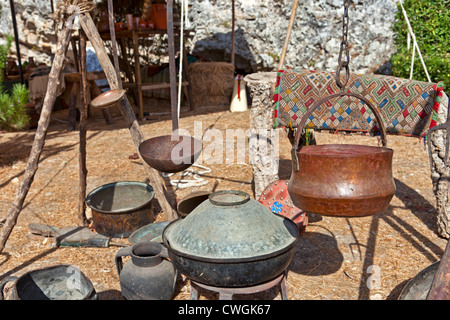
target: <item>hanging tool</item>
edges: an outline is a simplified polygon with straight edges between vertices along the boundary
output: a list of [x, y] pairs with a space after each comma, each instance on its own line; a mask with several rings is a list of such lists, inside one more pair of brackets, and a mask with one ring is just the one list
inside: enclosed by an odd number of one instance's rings
[[129, 245], [110, 241], [112, 240], [109, 237], [98, 234], [86, 227], [75, 226], [71, 227], [59, 228], [54, 226], [38, 224], [29, 224], [28, 227], [31, 238], [38, 239], [47, 238], [55, 241], [58, 247], [89, 247], [106, 248], [110, 246], [116, 246], [125, 247]]

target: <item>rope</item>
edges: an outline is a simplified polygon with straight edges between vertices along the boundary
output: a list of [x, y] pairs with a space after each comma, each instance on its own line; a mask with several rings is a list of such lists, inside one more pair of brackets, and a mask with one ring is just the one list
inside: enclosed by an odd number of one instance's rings
[[398, 1], [399, 5], [400, 4], [402, 11], [404, 17], [407, 24], [408, 30], [413, 40], [413, 47], [412, 60], [410, 78], [411, 80], [412, 78], [414, 63], [415, 51], [416, 49], [418, 53], [426, 75], [429, 82], [431, 82], [431, 80], [427, 70], [427, 68], [423, 59], [421, 52], [417, 43], [416, 38], [411, 26], [406, 12], [402, 4], [401, 0]]
[[[210, 183], [203, 178], [200, 178], [199, 175], [212, 172], [211, 171], [211, 169], [201, 165], [195, 164], [193, 164], [192, 167], [198, 167], [204, 169], [204, 170], [196, 172], [192, 169], [190, 168], [185, 170], [181, 175], [182, 178], [192, 176], [194, 180], [181, 179], [175, 180], [170, 180], [170, 184], [180, 189], [183, 188], [196, 187], [205, 185]], [[173, 173], [168, 174], [166, 173], [162, 173], [163, 177], [170, 177], [175, 174]]]
[[67, 19], [75, 13], [80, 14], [88, 13], [94, 10], [97, 6], [90, 0], [62, 0], [57, 3], [55, 12], [53, 14], [53, 19], [58, 22], [63, 21]]

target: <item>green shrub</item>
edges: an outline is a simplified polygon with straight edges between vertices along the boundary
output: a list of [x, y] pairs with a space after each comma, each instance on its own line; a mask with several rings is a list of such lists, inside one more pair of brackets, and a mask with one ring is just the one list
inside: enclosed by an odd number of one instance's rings
[[28, 90], [24, 84], [14, 84], [10, 94], [3, 89], [2, 84], [3, 70], [6, 66], [6, 64], [13, 37], [7, 35], [6, 39], [7, 41], [5, 45], [0, 45], [0, 128], [9, 131], [20, 130], [26, 127], [29, 122], [29, 117], [26, 112], [25, 106], [28, 101]]
[[12, 42], [14, 38], [10, 35], [7, 35], [6, 38], [6, 44], [2, 45], [0, 45], [0, 82], [3, 81], [3, 71], [6, 67], [6, 65], [8, 58], [9, 52]]
[[26, 127], [29, 122], [29, 117], [26, 112], [25, 106], [28, 101], [28, 90], [25, 85], [21, 84], [14, 84], [12, 89], [11, 94], [4, 92], [0, 94], [0, 128], [9, 131], [20, 130]]
[[[449, 51], [450, 45], [450, 37], [448, 36], [450, 29], [450, 12], [449, 8], [450, 4], [450, 0], [404, 0], [403, 5], [406, 12], [424, 60], [429, 75], [432, 82], [444, 81], [444, 85], [450, 85], [450, 55]], [[398, 4], [398, 10], [394, 27], [396, 33], [395, 42], [397, 49], [391, 60], [393, 65], [392, 70], [394, 76], [405, 78], [410, 78], [413, 42], [411, 38], [411, 47], [409, 51], [407, 48], [407, 42], [408, 28], [402, 12], [401, 6]], [[416, 51], [414, 64], [413, 79], [428, 82], [425, 71], [421, 62], [417, 51]]]

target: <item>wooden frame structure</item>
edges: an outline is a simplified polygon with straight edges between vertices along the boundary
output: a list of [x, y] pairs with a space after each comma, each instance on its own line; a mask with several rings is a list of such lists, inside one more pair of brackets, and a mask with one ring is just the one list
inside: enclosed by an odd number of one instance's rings
[[[66, 52], [72, 36], [72, 31], [65, 20], [60, 25], [55, 56], [49, 76], [49, 80], [39, 121], [27, 166], [11, 209], [0, 233], [0, 252], [4, 249], [6, 242], [14, 227], [37, 170], [47, 131], [50, 121], [50, 117], [57, 95], [57, 89], [64, 64]], [[114, 28], [110, 28], [113, 45], [113, 50], [115, 65], [112, 64], [106, 51], [102, 40], [89, 12], [78, 14], [81, 28], [79, 40], [80, 46], [81, 85], [82, 97], [80, 128], [80, 144], [79, 163], [80, 167], [79, 204], [78, 216], [80, 225], [86, 225], [85, 208], [86, 178], [87, 172], [85, 160], [86, 154], [86, 128], [87, 96], [86, 47], [86, 41], [89, 40], [94, 48], [104, 71], [111, 89], [113, 90], [122, 88], [122, 83], [118, 72], [117, 51]], [[169, 221], [177, 219], [178, 215], [174, 205], [169, 203], [162, 177], [158, 171], [148, 166], [145, 161], [141, 158], [142, 163], [155, 192], [155, 196]], [[173, 9], [173, 0], [168, 0], [167, 9], [169, 44], [170, 77], [171, 101], [173, 117], [175, 121], [172, 125], [178, 127], [176, 108], [177, 104], [176, 83], [171, 80], [176, 80], [173, 35], [173, 15], [168, 13]], [[126, 95], [119, 104], [120, 109], [124, 117], [137, 151], [139, 146], [145, 139]], [[112, 6], [112, 0], [108, 0], [109, 18], [110, 26], [114, 24]]]

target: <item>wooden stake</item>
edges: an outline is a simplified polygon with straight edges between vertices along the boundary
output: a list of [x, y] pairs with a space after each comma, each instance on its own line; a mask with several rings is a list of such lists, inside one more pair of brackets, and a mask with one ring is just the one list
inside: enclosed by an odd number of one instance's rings
[[300, 0], [295, 0], [291, 14], [286, 36], [283, 48], [278, 67], [278, 70], [282, 69], [284, 63], [285, 57], [287, 50], [288, 44], [289, 46], [290, 37], [295, 19], [297, 9], [299, 1]]
[[79, 224], [82, 226], [88, 226], [88, 221], [85, 214], [86, 209], [86, 205], [85, 201], [86, 197], [87, 173], [86, 158], [86, 132], [88, 100], [88, 83], [87, 79], [86, 50], [86, 36], [82, 30], [80, 30], [79, 43], [80, 58], [81, 90], [80, 89], [81, 97], [79, 130], [79, 197], [78, 212]]
[[132, 30], [132, 39], [134, 51], [135, 67], [135, 81], [137, 90], [138, 100], [136, 103], [138, 105], [139, 109], [139, 118], [141, 121], [144, 117], [143, 110], [143, 99], [142, 86], [141, 71], [139, 51], [138, 37], [135, 30]]
[[231, 63], [234, 67], [235, 63], [235, 0], [232, 0], [232, 21], [231, 46]]
[[[93, 21], [89, 14], [80, 14], [80, 24], [95, 50], [100, 63], [108, 80], [111, 90], [119, 89], [119, 82], [117, 78], [117, 74], [108, 56], [104, 47], [103, 42]], [[147, 165], [138, 152], [151, 184], [155, 191], [155, 196], [169, 221], [172, 221], [179, 218], [177, 212], [171, 205], [167, 199], [164, 184], [159, 172]], [[132, 108], [126, 95], [119, 105], [120, 109], [126, 121], [136, 148], [138, 150], [140, 145], [145, 139]]]
[[167, 28], [168, 40], [169, 62], [170, 91], [171, 99], [172, 125], [172, 130], [173, 132], [178, 130], [178, 125], [177, 94], [176, 81], [177, 83], [176, 74], [175, 54], [174, 35], [173, 7], [173, 0], [167, 0]]
[[73, 81], [70, 97], [68, 109], [68, 128], [67, 128], [69, 132], [75, 130], [77, 118], [77, 110], [78, 94], [80, 86], [80, 82], [79, 81], [75, 81], [74, 83]]
[[122, 88], [122, 85], [120, 75], [119, 64], [118, 59], [117, 44], [116, 40], [114, 23], [115, 21], [114, 16], [113, 5], [113, 1], [111, 0], [107, 0], [108, 6], [108, 18], [109, 22], [110, 34], [112, 44], [112, 48], [114, 63], [115, 72], [117, 73], [117, 77], [119, 82], [119, 87]]
[[65, 60], [65, 54], [70, 41], [71, 30], [65, 26], [59, 33], [56, 51], [49, 77], [46, 94], [44, 100], [39, 121], [30, 155], [24, 175], [16, 195], [14, 202], [0, 234], [0, 253], [4, 248], [6, 242], [16, 223], [18, 215], [22, 209], [24, 201], [26, 197], [38, 167], [39, 160], [45, 141], [47, 131], [50, 121], [50, 117], [57, 95], [57, 89], [60, 82], [61, 72], [63, 68]]

